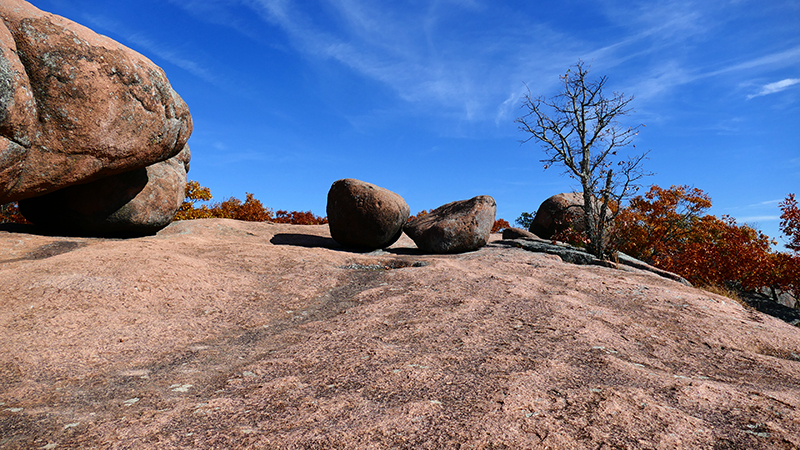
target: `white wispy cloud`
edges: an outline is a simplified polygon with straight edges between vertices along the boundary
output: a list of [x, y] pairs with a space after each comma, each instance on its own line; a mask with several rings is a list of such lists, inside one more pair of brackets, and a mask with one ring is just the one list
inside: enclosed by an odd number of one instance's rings
[[745, 54], [743, 58], [726, 61], [708, 60], [698, 60], [687, 57], [698, 42], [716, 38], [718, 32], [725, 27], [727, 22], [743, 18], [747, 13], [745, 9], [737, 10], [720, 3], [679, 0], [669, 0], [655, 4], [651, 2], [640, 3], [616, 2], [612, 0], [603, 4], [607, 18], [621, 27], [629, 28], [629, 32], [621, 41], [596, 50], [590, 54], [609, 60], [613, 66], [635, 58], [657, 55], [655, 59], [642, 67], [637, 81], [630, 89], [640, 99], [666, 95], [684, 85], [707, 79], [740, 72], [791, 67], [800, 64], [800, 46], [796, 45], [766, 54], [761, 54], [754, 57]]
[[769, 66], [774, 67], [783, 67], [795, 65], [800, 61], [800, 46], [796, 46], [785, 50], [761, 56], [744, 61], [731, 64], [719, 69], [709, 72], [707, 76], [713, 76], [729, 72], [738, 71]]
[[310, 57], [335, 60], [363, 76], [389, 86], [403, 101], [421, 105], [428, 111], [465, 121], [492, 120], [497, 114], [504, 114], [511, 104], [502, 105], [511, 91], [519, 91], [525, 82], [546, 72], [554, 82], [558, 79], [547, 72], [558, 64], [560, 71], [574, 61], [573, 57], [565, 58], [563, 54], [551, 50], [557, 46], [570, 48], [569, 39], [547, 28], [534, 24], [521, 25], [518, 32], [487, 35], [477, 32], [453, 36], [448, 21], [456, 17], [484, 14], [492, 11], [480, 2], [436, 1], [426, 7], [400, 10], [357, 0], [327, 0], [324, 5], [332, 10], [333, 23], [319, 23], [291, 3], [280, 0], [253, 0], [253, 4], [265, 20], [283, 29], [297, 48]]
[[[727, 74], [765, 68], [772, 69], [789, 66], [800, 62], [800, 46], [793, 48], [754, 58], [743, 61], [733, 62], [721, 68], [705, 67], [700, 66], [693, 68], [689, 67], [688, 63], [672, 59], [661, 62], [645, 69], [642, 80], [632, 86], [631, 91], [636, 93], [637, 98], [644, 99], [668, 93], [681, 86], [707, 79], [713, 79]], [[779, 92], [799, 83], [800, 79], [791, 78], [764, 85], [759, 93], [747, 96], [747, 99]]]
[[[519, 104], [527, 83], [535, 93], [547, 94], [557, 86], [559, 74], [579, 58], [591, 63], [596, 73], [609, 73], [639, 61], [636, 74], [625, 89], [640, 99], [665, 96], [680, 86], [727, 73], [767, 67], [772, 68], [795, 64], [800, 56], [800, 46], [753, 58], [699, 65], [684, 57], [684, 45], [690, 48], [720, 26], [721, 7], [687, 0], [673, 0], [657, 5], [647, 2], [632, 3], [620, 1], [603, 2], [600, 9], [619, 37], [616, 41], [594, 40], [559, 30], [534, 14], [522, 14], [507, 6], [475, 0], [434, 0], [414, 8], [401, 8], [359, 0], [321, 0], [312, 4], [288, 0], [168, 0], [188, 11], [194, 11], [199, 19], [225, 24], [222, 18], [233, 17], [227, 8], [250, 8], [255, 17], [283, 31], [290, 46], [311, 60], [336, 61], [362, 76], [387, 86], [402, 100], [432, 114], [468, 122], [485, 121], [499, 126], [512, 120], [519, 112]], [[156, 47], [151, 51], [201, 76], [203, 68], [181, 60], [179, 55]], [[461, 19], [479, 24], [486, 20], [501, 21], [506, 27], [464, 28]], [[231, 20], [228, 25], [243, 33], [244, 23]], [[788, 89], [782, 85], [766, 85], [764, 89]]]
[[[260, 19], [283, 30], [292, 46], [311, 59], [334, 60], [363, 76], [388, 86], [403, 100], [439, 115], [466, 122], [494, 121], [497, 126], [510, 121], [519, 111], [519, 103], [527, 82], [535, 92], [549, 92], [558, 82], [557, 76], [580, 57], [588, 61], [597, 61], [596, 70], [604, 71], [644, 54], [655, 52], [676, 35], [683, 38], [703, 28], [698, 25], [700, 15], [680, 0], [661, 10], [645, 4], [631, 18], [628, 6], [607, 10], [607, 15], [632, 26], [618, 42], [598, 43], [560, 32], [535, 16], [520, 14], [516, 10], [477, 0], [436, 0], [418, 8], [395, 8], [361, 0], [324, 0], [310, 8], [289, 0], [168, 0], [200, 19], [227, 25], [252, 38], [244, 25], [233, 19], [227, 9], [242, 6], [252, 9]], [[647, 96], [684, 82], [687, 76], [674, 65], [663, 70], [643, 84], [637, 96]], [[201, 67], [135, 34], [130, 38], [152, 53], [206, 79], [212, 76]], [[464, 30], [458, 20], [465, 18], [477, 23], [489, 18], [507, 23], [507, 27]], [[643, 41], [653, 41], [643, 49], [638, 48]]]
[[[774, 199], [772, 200], [768, 200], [746, 205], [731, 207], [727, 209], [730, 211], [738, 211], [743, 212], [749, 210], [751, 210], [750, 215], [758, 212], [752, 210], [764, 210], [764, 207], [776, 208], [776, 205], [784, 199]], [[765, 216], [768, 217], [773, 217], [771, 216]], [[758, 217], [757, 215], [753, 217]]]
[[756, 94], [748, 95], [747, 98], [750, 99], [761, 96], [777, 93], [783, 91], [792, 86], [800, 83], [800, 79], [794, 78], [789, 78], [780, 81], [767, 84], [762, 86], [760, 91]]
[[782, 199], [774, 199], [776, 200], [771, 200], [765, 201], [750, 205], [747, 206], [749, 207], [755, 207], [772, 205], [776, 205], [782, 201], [784, 200]]

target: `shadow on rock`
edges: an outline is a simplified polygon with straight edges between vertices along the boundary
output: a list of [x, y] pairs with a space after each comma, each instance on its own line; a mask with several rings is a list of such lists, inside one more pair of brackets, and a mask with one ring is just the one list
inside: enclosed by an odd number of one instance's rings
[[270, 242], [275, 245], [286, 245], [313, 248], [325, 248], [333, 250], [363, 254], [373, 254], [378, 255], [383, 254], [406, 255], [422, 255], [426, 253], [416, 248], [390, 248], [373, 250], [347, 247], [343, 246], [335, 240], [331, 238], [308, 234], [292, 233], [280, 233], [273, 236]]
[[800, 327], [800, 309], [792, 308], [782, 305], [768, 298], [765, 298], [757, 294], [744, 294], [743, 299], [748, 305], [758, 311], [780, 319], [792, 325]]
[[270, 242], [275, 245], [288, 245], [304, 247], [319, 247], [337, 250], [343, 250], [342, 246], [332, 238], [318, 236], [314, 235], [294, 233], [281, 233], [273, 236]]
[[430, 255], [430, 253], [424, 251], [417, 248], [412, 248], [400, 247], [398, 248], [389, 248], [382, 250], [387, 253], [397, 255], [410, 255], [414, 256], [425, 255]]
[[50, 237], [82, 238], [115, 239], [131, 239], [156, 235], [155, 233], [133, 232], [87, 232], [78, 230], [56, 229], [30, 224], [2, 223], [0, 226], [0, 232], [16, 233]]

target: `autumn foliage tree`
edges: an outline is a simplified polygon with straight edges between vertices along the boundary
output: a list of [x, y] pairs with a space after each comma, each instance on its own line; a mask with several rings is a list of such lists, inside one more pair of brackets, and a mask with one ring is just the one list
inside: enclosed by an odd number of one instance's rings
[[789, 194], [785, 200], [779, 204], [782, 212], [780, 226], [782, 232], [789, 241], [785, 246], [800, 256], [800, 209], [795, 198], [795, 194]]
[[501, 218], [496, 220], [495, 221], [491, 230], [491, 233], [497, 233], [501, 231], [506, 228], [509, 228], [510, 226], [509, 222]]
[[186, 188], [185, 198], [175, 216], [175, 220], [186, 220], [206, 218], [210, 218], [214, 217], [208, 206], [204, 205], [200, 207], [195, 206], [197, 202], [204, 202], [212, 200], [212, 196], [209, 188], [201, 186], [198, 181], [188, 181]]
[[415, 214], [416, 215], [411, 215], [408, 219], [409, 221], [417, 218], [422, 217], [429, 214], [429, 211], [424, 209]]
[[282, 223], [302, 225], [319, 225], [328, 223], [327, 218], [313, 215], [310, 211], [303, 212], [293, 211], [278, 210], [275, 214], [274, 222], [278, 223]]
[[779, 253], [775, 256], [772, 267], [773, 276], [777, 279], [775, 284], [793, 292], [795, 299], [800, 299], [800, 209], [795, 198], [795, 194], [789, 194], [785, 200], [779, 204], [782, 213], [780, 217], [781, 218], [780, 227], [781, 231], [788, 241], [786, 247], [793, 251], [792, 255], [785, 253]]
[[197, 206], [197, 202], [207, 202], [213, 199], [209, 188], [201, 186], [197, 181], [188, 181], [185, 199], [175, 216], [175, 220], [186, 220], [208, 218], [226, 218], [245, 221], [256, 221], [260, 222], [269, 221], [280, 223], [301, 224], [320, 224], [327, 223], [327, 218], [315, 216], [310, 212], [301, 212], [280, 210], [274, 215], [272, 210], [266, 207], [250, 193], [246, 193], [245, 201], [232, 197], [226, 200], [208, 205], [204, 204]]
[[730, 282], [739, 283], [745, 290], [754, 290], [771, 284], [771, 280], [766, 276], [766, 270], [770, 265], [770, 259], [772, 239], [762, 233], [746, 225], [740, 225], [732, 218], [725, 216], [721, 219], [706, 214], [691, 229], [679, 252], [669, 257], [660, 257], [656, 264], [667, 270], [683, 274], [696, 284], [707, 286], [720, 286]]
[[[632, 199], [629, 206], [621, 211], [615, 226], [615, 242], [619, 250], [663, 269], [680, 274], [693, 283], [703, 286], [721, 286], [732, 283], [745, 290], [756, 290], [766, 287], [791, 292], [797, 297], [800, 286], [800, 256], [772, 251], [774, 241], [759, 231], [745, 224], [737, 224], [733, 218], [725, 216], [721, 218], [704, 214], [711, 206], [711, 198], [701, 190], [685, 186], [672, 186], [667, 190], [654, 185], [644, 196], [638, 196]], [[792, 195], [784, 206], [784, 213], [790, 220], [793, 216]], [[785, 234], [795, 229], [790, 227], [783, 227]]]
[[711, 198], [699, 189], [686, 186], [671, 186], [668, 190], [653, 185], [648, 192], [632, 199], [628, 207], [621, 210], [615, 225], [615, 247], [623, 252], [652, 263], [670, 260], [682, 252], [703, 213], [711, 207]]

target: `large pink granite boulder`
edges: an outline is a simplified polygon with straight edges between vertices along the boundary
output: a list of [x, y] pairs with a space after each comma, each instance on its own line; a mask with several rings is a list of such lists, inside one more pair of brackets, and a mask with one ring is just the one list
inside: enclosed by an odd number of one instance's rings
[[44, 12], [22, 0], [1, 0], [0, 5], [0, 149], [0, 204], [46, 194], [70, 186], [146, 167], [174, 156], [183, 149], [192, 131], [192, 122], [188, 107], [170, 85], [163, 71], [142, 55], [67, 19]]
[[345, 247], [365, 249], [378, 249], [390, 246], [402, 236], [403, 226], [410, 215], [410, 208], [401, 196], [387, 189], [357, 179], [342, 179], [333, 183], [329, 191], [327, 201], [327, 212], [331, 237]]
[[530, 232], [543, 239], [549, 239], [554, 235], [571, 227], [579, 232], [585, 231], [585, 216], [583, 208], [584, 203], [582, 194], [573, 192], [557, 194], [546, 199], [540, 206], [529, 228]]

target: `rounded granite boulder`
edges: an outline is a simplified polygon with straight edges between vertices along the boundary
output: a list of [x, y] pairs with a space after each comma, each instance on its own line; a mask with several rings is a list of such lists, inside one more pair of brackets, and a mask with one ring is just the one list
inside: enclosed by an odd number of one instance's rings
[[571, 227], [580, 232], [585, 230], [585, 216], [583, 208], [584, 202], [582, 194], [574, 192], [553, 195], [544, 201], [537, 210], [535, 217], [529, 228], [530, 232], [543, 239], [549, 239], [554, 235]]
[[333, 183], [329, 191], [327, 201], [327, 213], [331, 237], [345, 247], [365, 249], [378, 249], [388, 247], [399, 239], [410, 213], [410, 208], [401, 196], [387, 189], [357, 179], [342, 179]]
[[418, 248], [424, 251], [434, 253], [459, 253], [477, 250], [487, 244], [495, 220], [496, 210], [496, 203], [493, 197], [484, 195], [467, 200], [452, 202], [439, 207], [427, 214], [409, 221], [404, 228], [405, 233], [414, 240]]

